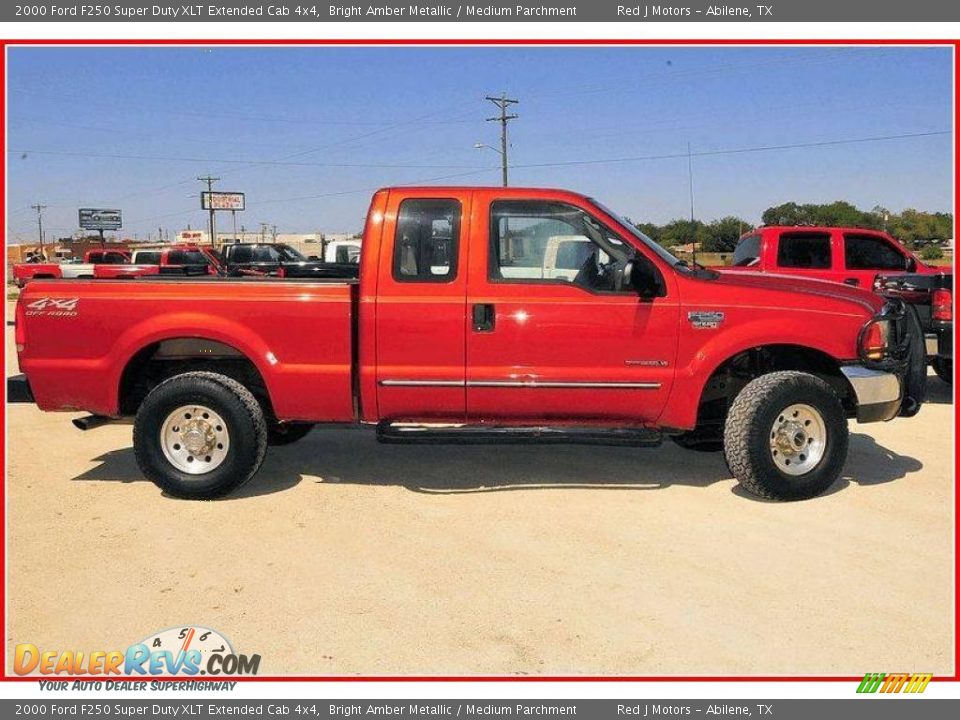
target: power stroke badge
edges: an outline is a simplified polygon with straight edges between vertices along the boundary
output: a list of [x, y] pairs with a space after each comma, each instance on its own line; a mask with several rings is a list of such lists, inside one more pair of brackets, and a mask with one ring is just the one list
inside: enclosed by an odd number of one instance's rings
[[687, 317], [693, 328], [698, 329], [715, 329], [719, 328], [725, 317], [724, 313], [719, 311], [689, 311]]

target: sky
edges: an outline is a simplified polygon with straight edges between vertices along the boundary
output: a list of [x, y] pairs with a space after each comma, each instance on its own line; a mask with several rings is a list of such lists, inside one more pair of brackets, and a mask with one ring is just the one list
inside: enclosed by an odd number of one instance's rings
[[[7, 69], [7, 225], [10, 242], [36, 240], [36, 202], [43, 205], [47, 241], [76, 232], [78, 207], [121, 208], [124, 220], [123, 236], [142, 240], [206, 225], [197, 176], [220, 176], [214, 189], [246, 192], [247, 208], [236, 220], [250, 231], [265, 222], [283, 232], [358, 232], [371, 194], [379, 186], [407, 184], [499, 185], [500, 154], [477, 143], [499, 147], [499, 123], [485, 121], [499, 111], [483, 97], [503, 93], [520, 100], [509, 128], [510, 185], [563, 187], [589, 194], [637, 221], [661, 223], [690, 215], [688, 143], [691, 155], [695, 217], [706, 221], [733, 214], [756, 224], [765, 208], [785, 202], [848, 201], [860, 207], [952, 211], [952, 54], [943, 48], [440, 47], [158, 48], [10, 48]], [[229, 230], [229, 217], [222, 215], [218, 230]]]

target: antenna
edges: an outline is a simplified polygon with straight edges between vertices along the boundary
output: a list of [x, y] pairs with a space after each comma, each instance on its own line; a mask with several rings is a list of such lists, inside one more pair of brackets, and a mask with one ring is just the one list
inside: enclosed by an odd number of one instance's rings
[[691, 232], [692, 234], [692, 261], [694, 266], [697, 266], [696, 243], [696, 237], [694, 229], [695, 216], [694, 207], [694, 187], [691, 144], [688, 140], [687, 148], [689, 191]]

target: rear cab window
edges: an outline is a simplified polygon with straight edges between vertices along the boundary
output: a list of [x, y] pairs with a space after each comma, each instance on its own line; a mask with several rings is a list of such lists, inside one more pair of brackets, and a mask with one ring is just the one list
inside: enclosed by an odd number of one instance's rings
[[757, 234], [742, 238], [737, 244], [735, 249], [732, 263], [734, 267], [749, 267], [758, 264], [760, 259], [761, 243], [761, 235]]
[[399, 208], [396, 226], [392, 272], [393, 278], [398, 282], [450, 282], [456, 279], [462, 209], [459, 201], [454, 199], [433, 199], [411, 198], [402, 201]]
[[777, 253], [777, 265], [782, 268], [801, 269], [830, 269], [832, 262], [831, 234], [813, 231], [793, 231], [780, 234]]

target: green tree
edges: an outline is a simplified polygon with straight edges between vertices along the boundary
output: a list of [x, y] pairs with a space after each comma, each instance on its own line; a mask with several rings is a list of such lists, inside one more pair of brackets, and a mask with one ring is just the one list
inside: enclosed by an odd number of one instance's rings
[[727, 216], [718, 220], [713, 221], [705, 226], [703, 244], [702, 249], [707, 252], [732, 252], [738, 240], [742, 233], [752, 228], [752, 225], [741, 218], [734, 216]]

